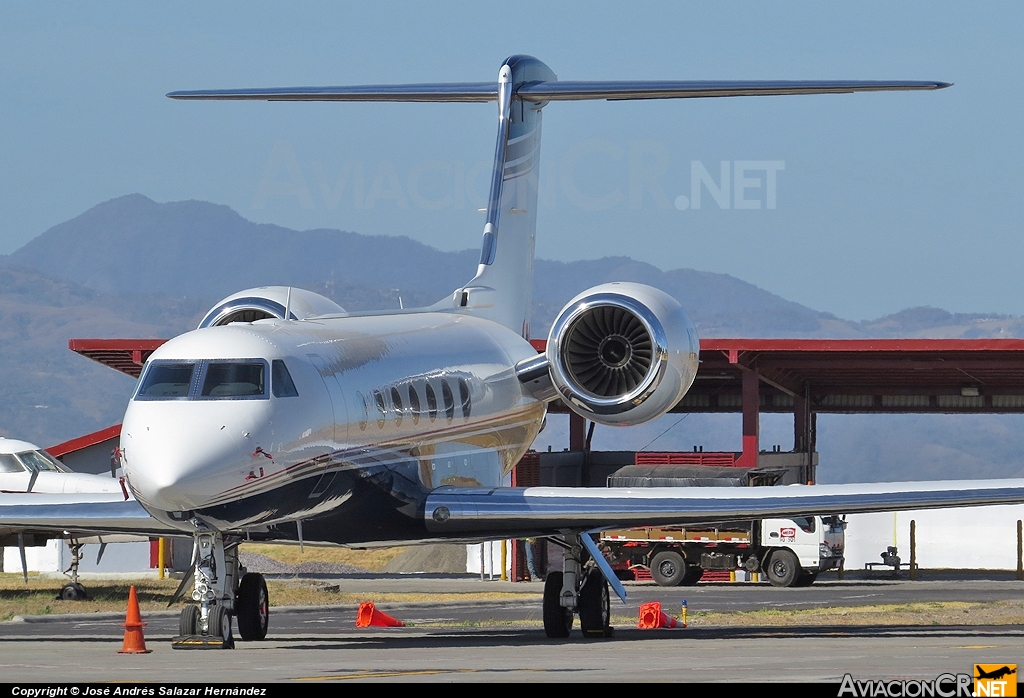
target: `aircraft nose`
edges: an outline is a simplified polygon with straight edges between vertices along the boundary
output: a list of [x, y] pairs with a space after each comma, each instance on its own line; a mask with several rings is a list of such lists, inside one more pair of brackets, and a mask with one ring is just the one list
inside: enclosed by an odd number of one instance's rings
[[214, 419], [191, 418], [185, 419], [137, 419], [126, 417], [122, 435], [123, 466], [128, 480], [138, 499], [146, 506], [163, 511], [181, 511], [205, 507], [219, 495], [243, 481], [246, 468], [251, 464], [253, 451], [260, 446], [257, 425], [253, 419]]

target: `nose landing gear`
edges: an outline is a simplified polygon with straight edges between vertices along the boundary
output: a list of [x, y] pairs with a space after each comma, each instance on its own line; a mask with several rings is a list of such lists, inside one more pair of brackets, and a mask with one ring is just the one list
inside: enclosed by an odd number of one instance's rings
[[195, 527], [193, 561], [194, 586], [192, 597], [194, 603], [183, 608], [179, 620], [179, 636], [172, 639], [172, 647], [178, 649], [233, 649], [232, 618], [237, 615], [239, 633], [243, 640], [262, 640], [266, 637], [269, 615], [269, 600], [266, 584], [262, 574], [245, 573], [238, 560], [239, 539], [226, 538], [219, 532], [211, 531], [201, 522], [193, 520]]

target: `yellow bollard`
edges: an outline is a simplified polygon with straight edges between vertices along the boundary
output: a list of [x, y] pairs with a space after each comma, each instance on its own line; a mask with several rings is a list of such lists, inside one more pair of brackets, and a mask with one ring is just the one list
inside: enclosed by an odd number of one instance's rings
[[1020, 580], [1024, 579], [1024, 526], [1022, 520], [1017, 520], [1017, 570], [1016, 579]]
[[687, 601], [683, 598], [681, 606], [681, 627], [687, 627]]
[[911, 519], [910, 526], [910, 552], [909, 575], [909, 580], [915, 580], [916, 578], [917, 561], [916, 554], [916, 521]]
[[730, 571], [730, 582], [736, 582], [736, 572], [737, 571], [734, 570]]
[[501, 572], [500, 577], [501, 581], [508, 581], [507, 564], [507, 540], [503, 539], [501, 541]]
[[158, 578], [162, 581], [165, 577], [165, 538], [161, 537], [158, 540]]
[[754, 572], [752, 573], [751, 574], [751, 581], [755, 583], [759, 582], [759, 574], [758, 572]]

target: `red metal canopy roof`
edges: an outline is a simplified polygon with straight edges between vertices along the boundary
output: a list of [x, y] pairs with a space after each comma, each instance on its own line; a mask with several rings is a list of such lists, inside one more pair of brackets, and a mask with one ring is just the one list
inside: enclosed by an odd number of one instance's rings
[[121, 423], [108, 428], [75, 438], [57, 445], [49, 447], [45, 450], [53, 457], [58, 458], [75, 451], [81, 450], [119, 436], [121, 431]]
[[[674, 411], [741, 412], [741, 375], [750, 370], [761, 378], [761, 411], [791, 412], [794, 396], [810, 396], [814, 412], [1024, 412], [1024, 339], [701, 339], [700, 368], [696, 382]], [[136, 378], [149, 355], [166, 340], [71, 339], [69, 349]], [[545, 340], [530, 340], [538, 351], [544, 351]], [[559, 411], [559, 404], [551, 404], [553, 411]]]
[[166, 339], [70, 339], [68, 343], [69, 349], [84, 356], [135, 378], [139, 377], [145, 360], [161, 345], [167, 341]]

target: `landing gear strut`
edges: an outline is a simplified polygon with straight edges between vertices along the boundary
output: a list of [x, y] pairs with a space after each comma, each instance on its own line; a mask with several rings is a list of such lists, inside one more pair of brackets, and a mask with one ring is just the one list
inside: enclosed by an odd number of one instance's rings
[[[179, 620], [179, 637], [172, 639], [172, 648], [233, 648], [232, 619], [236, 612], [236, 589], [241, 572], [238, 561], [238, 540], [225, 538], [220, 532], [212, 531], [198, 520], [192, 520], [195, 526], [193, 558], [194, 570], [194, 588], [191, 599], [198, 605], [189, 605], [182, 610]], [[245, 639], [250, 639], [243, 628], [244, 624], [240, 618], [240, 631]]]
[[85, 588], [78, 580], [78, 572], [81, 559], [81, 552], [84, 545], [79, 542], [78, 539], [72, 538], [68, 540], [68, 544], [72, 557], [69, 568], [64, 573], [70, 575], [71, 581], [62, 587], [57, 598], [59, 600], [74, 601], [87, 599], [87, 593]]
[[611, 637], [612, 633], [610, 622], [610, 599], [607, 582], [600, 571], [593, 562], [584, 558], [584, 550], [577, 536], [567, 536], [561, 541], [551, 539], [565, 549], [563, 571], [549, 573], [545, 583], [543, 606], [543, 616], [545, 632], [548, 638], [565, 638], [569, 636], [575, 614], [579, 615], [581, 629], [584, 637], [593, 638]]

